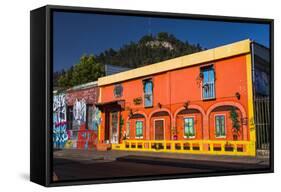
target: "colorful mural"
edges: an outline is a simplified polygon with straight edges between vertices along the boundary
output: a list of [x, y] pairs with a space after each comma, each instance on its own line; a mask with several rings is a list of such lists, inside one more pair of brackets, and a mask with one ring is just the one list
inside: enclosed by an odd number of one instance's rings
[[76, 99], [75, 103], [73, 107], [73, 117], [76, 122], [77, 120], [77, 124], [80, 125], [86, 122], [86, 101], [84, 99], [80, 100]]
[[101, 111], [94, 105], [97, 101], [98, 89], [96, 83], [86, 88], [83, 86], [73, 89], [69, 89], [62, 93], [58, 94], [54, 91], [53, 106], [53, 144], [54, 148], [59, 149], [65, 148], [72, 149], [91, 149], [95, 148], [98, 141], [98, 133], [99, 127], [101, 123]]
[[98, 127], [100, 124], [101, 120], [100, 111], [95, 106], [91, 105], [87, 105], [85, 99], [80, 99], [80, 100], [76, 98], [74, 104], [73, 103], [71, 128], [68, 129], [67, 132], [69, 140], [66, 143], [65, 147], [67, 148], [88, 149], [94, 148], [98, 141]]
[[63, 94], [54, 95], [53, 100], [53, 147], [56, 148], [64, 148], [64, 146], [68, 139], [67, 131], [66, 130], [67, 128], [66, 109], [65, 94], [61, 93]]

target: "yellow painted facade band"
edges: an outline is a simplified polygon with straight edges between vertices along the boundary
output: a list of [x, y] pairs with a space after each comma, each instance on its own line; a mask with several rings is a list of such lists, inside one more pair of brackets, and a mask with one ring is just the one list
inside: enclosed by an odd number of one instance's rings
[[[101, 134], [101, 121], [100, 124], [98, 126], [98, 142], [100, 142]], [[101, 114], [102, 116], [101, 111], [99, 111], [99, 116], [101, 119], [102, 122]]]
[[[234, 141], [212, 140], [161, 140], [163, 141], [155, 140], [126, 140], [121, 144], [112, 144], [112, 149], [115, 150], [136, 151], [155, 152], [163, 152], [193, 154], [199, 154], [220, 155], [229, 155], [248, 156], [252, 156], [251, 141]], [[208, 145], [210, 149], [206, 151], [203, 146]], [[226, 150], [227, 146], [233, 149], [231, 150]], [[156, 145], [161, 146], [160, 148]]]
[[98, 140], [100, 143], [100, 137], [101, 133], [100, 135], [101, 129], [101, 125], [99, 125], [98, 128]]
[[247, 54], [246, 57], [247, 76], [247, 81], [248, 99], [248, 126], [250, 133], [250, 138], [249, 138], [251, 143], [250, 148], [250, 152], [251, 156], [255, 156], [256, 154], [256, 130], [254, 118], [253, 94], [253, 90], [252, 71], [252, 65], [251, 54]]
[[[99, 88], [99, 93], [98, 102], [101, 103], [102, 101], [101, 97], [102, 99], [102, 88]], [[101, 138], [100, 140], [101, 137], [101, 133], [100, 135], [101, 131], [101, 122], [100, 125], [98, 127], [98, 142], [100, 142]], [[102, 120], [101, 115], [101, 111], [99, 111], [99, 115]]]
[[250, 39], [245, 40], [241, 41], [223, 46], [192, 54], [168, 60], [153, 64], [138, 68], [130, 70], [116, 74], [107, 76], [106, 77], [102, 77], [98, 79], [98, 86], [102, 86], [140, 77], [142, 77], [154, 74], [168, 71], [178, 69], [195, 65], [203, 63], [209, 62], [238, 55], [250, 53]]

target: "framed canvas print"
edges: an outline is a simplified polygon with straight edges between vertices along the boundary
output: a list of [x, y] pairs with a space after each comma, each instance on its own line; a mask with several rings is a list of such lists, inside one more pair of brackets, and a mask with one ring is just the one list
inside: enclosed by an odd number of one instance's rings
[[182, 178], [273, 172], [273, 20], [269, 19], [245, 18], [218, 16], [90, 8], [55, 6], [49, 5], [31, 11], [31, 106], [30, 177], [31, 181], [46, 186], [50, 186]]

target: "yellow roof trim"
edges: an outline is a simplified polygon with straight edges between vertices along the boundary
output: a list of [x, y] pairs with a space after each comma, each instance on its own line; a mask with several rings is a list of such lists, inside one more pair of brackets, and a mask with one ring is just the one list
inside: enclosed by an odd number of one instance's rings
[[236, 55], [245, 54], [250, 52], [250, 39], [245, 40], [226, 45], [200, 52], [183, 56], [168, 60], [138, 68], [112, 75], [99, 78], [98, 81], [98, 86], [102, 86], [132, 79], [150, 75], [163, 72], [177, 69], [190, 66], [208, 62], [234, 56]]

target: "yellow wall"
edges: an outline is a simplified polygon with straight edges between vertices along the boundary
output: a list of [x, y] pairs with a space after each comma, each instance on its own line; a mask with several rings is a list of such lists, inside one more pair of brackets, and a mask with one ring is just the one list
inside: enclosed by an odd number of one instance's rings
[[253, 100], [253, 93], [252, 74], [252, 69], [251, 54], [248, 54], [246, 57], [247, 74], [247, 78], [248, 96], [248, 125], [250, 133], [250, 143], [251, 141], [250, 149], [249, 149], [252, 156], [255, 156], [256, 154], [256, 131], [254, 119], [254, 115]]

